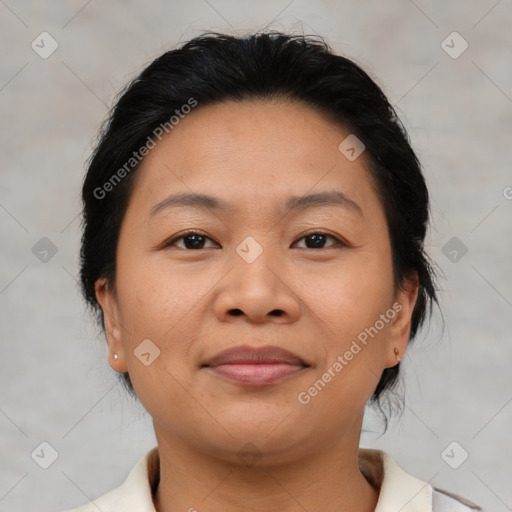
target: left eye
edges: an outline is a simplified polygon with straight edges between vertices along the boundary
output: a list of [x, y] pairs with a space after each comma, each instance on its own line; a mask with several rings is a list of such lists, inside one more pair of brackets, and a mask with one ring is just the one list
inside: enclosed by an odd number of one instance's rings
[[[315, 231], [304, 236], [300, 240], [306, 240], [306, 247], [302, 248], [311, 249], [323, 249], [327, 239], [335, 240], [335, 243], [331, 245], [344, 245], [339, 239], [327, 233], [319, 231]], [[307, 245], [309, 241], [309, 247]]]
[[[176, 246], [182, 249], [195, 250], [204, 249], [207, 241], [213, 242], [211, 238], [199, 232], [192, 231], [174, 238], [165, 244], [166, 247]], [[345, 245], [341, 240], [325, 232], [320, 231], [316, 231], [305, 235], [299, 239], [299, 241], [306, 240], [306, 246], [298, 248], [313, 249], [324, 249], [327, 241], [329, 239], [335, 242], [326, 248], [336, 245]], [[183, 241], [181, 246], [177, 243]]]

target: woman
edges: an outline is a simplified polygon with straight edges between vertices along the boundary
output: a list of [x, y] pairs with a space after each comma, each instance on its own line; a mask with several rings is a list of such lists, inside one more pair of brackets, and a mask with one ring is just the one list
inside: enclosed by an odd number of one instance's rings
[[468, 511], [477, 507], [405, 473], [386, 452], [358, 448], [366, 402], [380, 405], [397, 381], [400, 361], [436, 299], [433, 271], [423, 248], [428, 221], [428, 194], [418, 161], [396, 114], [379, 87], [354, 62], [333, 53], [321, 38], [287, 35], [274, 32], [237, 37], [209, 32], [156, 59], [122, 92], [92, 157], [83, 188], [84, 216], [81, 263], [83, 293], [105, 330], [109, 362], [152, 416], [158, 446], [143, 457], [121, 487], [76, 510], [132, 511], [314, 511], [387, 512]]

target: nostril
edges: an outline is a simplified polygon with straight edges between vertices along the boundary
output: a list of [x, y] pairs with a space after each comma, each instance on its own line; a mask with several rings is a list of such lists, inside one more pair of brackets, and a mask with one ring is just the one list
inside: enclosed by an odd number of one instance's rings
[[[243, 314], [242, 310], [238, 309], [231, 309], [230, 312], [231, 315], [235, 316], [239, 316]], [[273, 316], [282, 316], [284, 312], [281, 310], [272, 310], [269, 314]]]

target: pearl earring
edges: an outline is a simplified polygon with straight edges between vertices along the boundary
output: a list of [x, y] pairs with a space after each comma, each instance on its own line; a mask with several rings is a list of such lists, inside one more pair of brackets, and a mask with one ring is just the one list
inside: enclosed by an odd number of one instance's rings
[[118, 360], [118, 354], [116, 353], [113, 354], [113, 359], [116, 360]]
[[395, 346], [394, 351], [396, 358], [397, 363], [398, 363], [402, 360], [401, 359], [399, 356], [399, 351]]

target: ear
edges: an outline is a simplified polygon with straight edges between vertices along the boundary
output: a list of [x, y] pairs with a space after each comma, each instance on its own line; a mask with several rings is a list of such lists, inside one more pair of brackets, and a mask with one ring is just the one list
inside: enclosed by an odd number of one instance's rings
[[392, 308], [396, 313], [391, 323], [389, 335], [388, 352], [386, 362], [386, 368], [392, 367], [399, 363], [398, 358], [403, 359], [408, 345], [411, 327], [412, 314], [417, 300], [419, 288], [419, 280], [416, 272], [409, 278], [407, 278], [399, 289], [395, 297], [395, 301]]
[[[100, 278], [95, 283], [95, 294], [103, 312], [105, 328], [105, 333], [108, 345], [108, 358], [110, 366], [115, 370], [119, 372], [127, 372], [126, 359], [122, 342], [122, 327], [119, 318], [120, 316], [115, 291], [106, 278]], [[117, 354], [117, 359], [114, 359], [114, 354]]]

